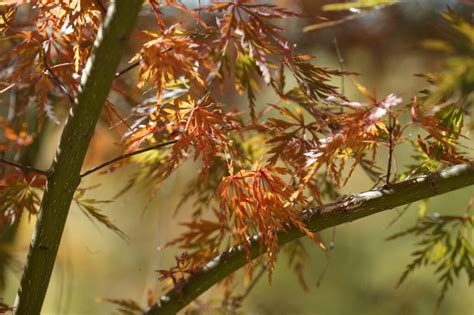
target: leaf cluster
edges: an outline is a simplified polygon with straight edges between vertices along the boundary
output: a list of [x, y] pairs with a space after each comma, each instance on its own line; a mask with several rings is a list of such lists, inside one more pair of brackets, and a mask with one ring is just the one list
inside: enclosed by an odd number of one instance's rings
[[397, 283], [397, 287], [401, 285], [407, 278], [412, 273], [417, 269], [424, 266], [431, 265], [435, 267], [435, 273], [441, 286], [441, 290], [436, 305], [436, 310], [438, 310], [448, 291], [456, 278], [460, 277], [463, 272], [466, 276], [469, 284], [474, 283], [473, 263], [474, 265], [474, 251], [471, 234], [474, 226], [474, 217], [467, 214], [462, 216], [445, 216], [437, 214], [433, 214], [427, 216], [422, 219], [413, 227], [389, 237], [389, 240], [391, 240], [410, 235], [417, 237], [419, 239], [415, 245], [417, 249], [410, 255], [414, 258], [408, 265]]
[[[314, 57], [298, 53], [296, 47], [285, 36], [282, 24], [302, 15], [276, 5], [249, 0], [213, 1], [199, 10], [193, 10], [174, 0], [160, 1], [148, 0], [142, 14], [156, 17], [156, 23], [139, 33], [141, 44], [133, 49], [128, 66], [116, 74], [111, 95], [106, 103], [103, 116], [114, 130], [122, 155], [104, 164], [111, 172], [131, 163], [138, 169], [122, 192], [145, 181], [153, 192], [179, 167], [189, 160], [199, 161], [200, 173], [191, 180], [182, 202], [193, 200], [193, 220], [183, 224], [184, 232], [166, 245], [184, 249], [173, 268], [158, 271], [161, 278], [178, 288], [187, 277], [223, 249], [241, 242], [248, 257], [249, 266], [247, 276], [251, 275], [250, 236], [257, 233], [267, 256], [263, 263], [271, 276], [279, 251], [278, 233], [295, 226], [325, 249], [319, 237], [307, 229], [300, 216], [300, 209], [339, 195], [338, 189], [346, 184], [358, 165], [375, 181], [381, 180], [385, 167], [376, 160], [381, 148], [387, 148], [386, 184], [393, 176], [393, 153], [401, 143], [412, 143], [416, 165], [411, 166], [406, 176], [435, 171], [445, 166], [463, 163], [468, 159], [460, 148], [472, 109], [472, 26], [449, 10], [444, 16], [458, 35], [460, 41], [431, 41], [426, 45], [451, 53], [441, 72], [422, 75], [432, 85], [407, 103], [393, 93], [382, 97], [353, 79], [354, 73], [326, 68], [318, 64]], [[42, 1], [0, 2], [0, 94], [10, 93], [15, 101], [8, 119], [0, 117], [0, 154], [19, 152], [34, 142], [46, 123], [60, 121], [55, 114], [56, 106], [70, 107], [73, 103], [109, 1], [78, 0]], [[467, 220], [427, 220], [405, 233], [427, 236], [409, 272], [424, 263], [440, 265], [444, 293], [459, 270], [444, 267], [446, 259], [429, 256], [440, 245], [453, 256], [451, 265], [461, 270], [467, 263], [457, 255], [468, 248], [463, 241], [453, 243], [450, 226], [463, 227]], [[23, 211], [36, 215], [45, 181], [42, 177], [16, 172], [5, 172], [0, 181], [1, 221], [16, 222]], [[79, 188], [74, 200], [86, 216], [101, 223], [123, 238], [124, 234], [98, 207], [107, 202], [85, 197], [86, 188]], [[397, 1], [376, 0], [328, 4], [324, 10], [371, 9], [391, 4]], [[330, 80], [340, 76], [351, 77], [363, 100], [349, 100]], [[304, 247], [298, 244], [288, 249], [291, 267], [303, 284]], [[193, 28], [165, 16], [164, 5], [178, 10], [197, 21]], [[139, 312], [139, 305], [129, 300], [112, 300], [126, 312]], [[272, 92], [275, 101], [264, 105], [258, 97], [263, 86]], [[22, 4], [33, 9], [24, 21], [15, 14]], [[31, 107], [35, 110], [38, 124], [26, 124]], [[237, 95], [245, 95], [248, 106], [239, 108]], [[412, 125], [418, 128], [413, 138], [404, 131]]]
[[0, 179], [0, 199], [2, 202], [0, 205], [0, 224], [5, 225], [13, 225], [19, 221], [22, 214], [26, 211], [29, 216], [38, 214], [41, 201], [41, 196], [46, 182], [43, 176], [32, 173], [25, 175], [21, 172], [14, 172], [16, 171], [8, 173], [10, 174]]

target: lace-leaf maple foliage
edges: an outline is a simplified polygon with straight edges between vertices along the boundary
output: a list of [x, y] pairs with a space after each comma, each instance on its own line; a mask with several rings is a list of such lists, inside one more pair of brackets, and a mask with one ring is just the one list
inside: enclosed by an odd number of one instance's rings
[[[406, 173], [396, 175], [391, 172], [392, 155], [388, 156], [387, 185], [393, 180], [439, 170], [447, 166], [468, 162], [469, 156], [461, 152], [460, 141], [472, 127], [473, 82], [472, 41], [474, 27], [450, 10], [444, 15], [460, 38], [453, 43], [437, 40], [427, 42], [426, 46], [449, 52], [450, 56], [441, 73], [423, 75], [432, 86], [406, 102], [395, 94], [380, 97], [356, 81], [354, 73], [326, 68], [316, 63], [315, 58], [301, 53], [285, 36], [282, 21], [303, 17], [300, 13], [271, 4], [248, 0], [214, 1], [199, 10], [189, 9], [179, 1], [168, 0], [163, 2], [150, 0], [143, 5], [142, 14], [156, 18], [154, 29], [139, 29], [136, 35], [141, 41], [124, 71], [117, 72], [112, 91], [126, 101], [129, 107], [125, 114], [110, 96], [101, 119], [113, 127], [123, 156], [103, 165], [112, 172], [128, 164], [138, 165], [138, 171], [121, 193], [142, 181], [152, 182], [152, 193], [184, 162], [191, 159], [200, 161], [201, 169], [184, 194], [183, 200], [193, 200], [195, 209], [192, 220], [183, 224], [186, 232], [165, 246], [177, 246], [184, 251], [173, 268], [158, 271], [160, 279], [169, 281], [178, 291], [188, 276], [229, 246], [241, 244], [248, 256], [247, 276], [251, 277], [256, 264], [264, 265], [270, 279], [280, 250], [278, 234], [293, 225], [314, 240], [324, 252], [328, 247], [318, 235], [307, 228], [300, 215], [301, 210], [338, 196], [338, 188], [345, 184], [357, 167], [361, 167], [371, 178], [381, 180], [384, 166], [376, 163], [380, 148], [388, 148], [391, 153], [399, 144], [408, 143], [413, 146], [415, 161]], [[0, 118], [0, 155], [12, 158], [34, 142], [46, 124], [60, 121], [55, 112], [70, 106], [78, 92], [80, 81], [104, 15], [109, 5], [108, 1], [91, 0], [35, 1], [0, 1], [0, 93], [16, 95], [8, 115]], [[36, 216], [48, 172], [11, 163], [3, 168], [0, 183], [0, 223], [15, 225], [24, 213]], [[123, 233], [98, 207], [103, 201], [84, 198], [87, 188], [79, 188], [75, 200], [84, 214], [125, 238]], [[331, 84], [333, 77], [350, 76], [366, 102], [351, 101]], [[288, 250], [293, 269], [304, 285], [303, 268], [308, 255], [300, 242]], [[252, 264], [250, 238], [257, 233], [262, 245], [267, 257]], [[120, 306], [122, 313], [143, 313], [139, 303], [126, 299], [108, 299]], [[247, 107], [241, 108], [223, 96], [230, 89], [246, 97]], [[453, 273], [444, 266], [442, 297], [461, 267], [455, 264]], [[272, 91], [274, 99], [271, 104], [260, 104], [259, 93], [264, 89]], [[435, 226], [429, 221], [421, 221], [420, 226], [405, 233], [419, 234]], [[166, 15], [170, 7], [184, 17], [185, 21], [175, 21]], [[465, 250], [460, 265], [472, 264], [472, 250]], [[464, 235], [460, 245], [456, 242], [453, 250], [470, 248]], [[16, 11], [29, 9], [28, 18], [16, 18]], [[409, 124], [418, 127], [415, 137], [405, 132]], [[156, 302], [155, 293], [150, 293], [149, 304]], [[32, 111], [36, 116], [32, 123], [28, 117]], [[410, 271], [420, 264], [416, 263], [409, 266]], [[226, 288], [230, 291], [230, 281], [225, 281]], [[196, 24], [183, 23], [192, 18]], [[473, 224], [471, 219], [460, 222]], [[380, 1], [385, 5], [395, 1]]]

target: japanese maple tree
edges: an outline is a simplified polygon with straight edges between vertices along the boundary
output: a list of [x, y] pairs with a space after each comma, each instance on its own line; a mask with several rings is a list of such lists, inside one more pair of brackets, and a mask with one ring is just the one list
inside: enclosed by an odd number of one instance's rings
[[[440, 72], [423, 74], [428, 86], [405, 101], [395, 93], [381, 96], [358, 82], [358, 74], [341, 69], [329, 69], [316, 62], [315, 57], [303, 53], [287, 39], [281, 22], [305, 16], [278, 4], [248, 0], [211, 1], [194, 10], [177, 0], [62, 0], [0, 1], [0, 97], [13, 93], [16, 98], [2, 99], [0, 117], [0, 225], [3, 231], [15, 229], [19, 221], [31, 216], [37, 218], [16, 302], [6, 301], [0, 310], [21, 314], [40, 314], [71, 203], [75, 203], [87, 216], [127, 239], [126, 234], [100, 208], [105, 201], [87, 198], [89, 187], [81, 186], [81, 179], [95, 172], [108, 173], [134, 163], [139, 169], [118, 194], [126, 194], [131, 187], [147, 180], [152, 195], [173, 172], [188, 160], [198, 160], [200, 167], [181, 200], [194, 200], [194, 213], [184, 225], [185, 231], [164, 246], [181, 248], [182, 253], [171, 268], [157, 271], [157, 278], [170, 286], [166, 295], [150, 292], [147, 306], [129, 299], [108, 299], [124, 314], [174, 314], [219, 281], [225, 287], [223, 299], [235, 311], [242, 299], [231, 291], [232, 273], [245, 266], [248, 279], [260, 277], [254, 270], [266, 271], [270, 280], [280, 251], [289, 251], [290, 265], [304, 286], [303, 268], [306, 258], [300, 237], [309, 237], [324, 252], [329, 246], [318, 234], [320, 230], [474, 184], [474, 163], [463, 144], [473, 127], [472, 112], [474, 100], [474, 26], [450, 9], [442, 15], [456, 34], [454, 41], [434, 40], [425, 43], [428, 48], [450, 53]], [[412, 234], [419, 238], [412, 260], [399, 280], [400, 285], [413, 270], [428, 264], [436, 265], [441, 286], [438, 307], [455, 279], [465, 272], [470, 283], [474, 280], [472, 240], [469, 235], [474, 219], [468, 209], [464, 215], [423, 213], [416, 224], [391, 238]], [[54, 161], [46, 171], [25, 164], [20, 157], [39, 141], [46, 124], [60, 122], [55, 112], [60, 108], [70, 109]], [[82, 169], [98, 120], [111, 125], [122, 154], [91, 169]], [[370, 10], [397, 2], [385, 0], [327, 4], [324, 11], [351, 11], [340, 19], [306, 27], [307, 31], [342, 23]], [[375, 181], [373, 190], [348, 196], [338, 193], [359, 166]], [[393, 152], [402, 144], [411, 147], [414, 163], [396, 172]], [[336, 77], [344, 77], [356, 87], [366, 102], [351, 101], [332, 80]], [[231, 89], [249, 104], [243, 108], [229, 102], [222, 93]], [[273, 102], [263, 105], [258, 96], [264, 88], [273, 95]], [[136, 21], [152, 17], [154, 22], [148, 30]], [[127, 111], [116, 104], [118, 97], [127, 100]], [[181, 18], [168, 17], [168, 6]], [[29, 19], [21, 18], [20, 11], [29, 10]], [[134, 51], [126, 60], [125, 48]]]

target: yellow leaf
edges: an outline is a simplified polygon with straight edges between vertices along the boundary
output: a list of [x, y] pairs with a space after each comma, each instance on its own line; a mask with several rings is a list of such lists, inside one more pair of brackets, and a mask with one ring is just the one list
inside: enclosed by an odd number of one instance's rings
[[418, 214], [419, 218], [423, 218], [425, 216], [429, 201], [426, 199], [422, 201], [421, 200], [419, 207]]
[[356, 79], [351, 78], [352, 81], [362, 95], [363, 95], [367, 98], [375, 102], [375, 98], [376, 99], [374, 94], [370, 92], [367, 88], [356, 81], [354, 80]]

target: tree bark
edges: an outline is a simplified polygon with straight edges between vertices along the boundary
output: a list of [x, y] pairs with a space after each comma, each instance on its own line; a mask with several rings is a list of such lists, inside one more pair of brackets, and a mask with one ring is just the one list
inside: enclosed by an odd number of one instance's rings
[[14, 314], [29, 315], [39, 314], [44, 300], [54, 265], [69, 210], [74, 194], [80, 182], [80, 171], [96, 125], [101, 111], [112, 85], [116, 70], [122, 56], [125, 44], [132, 31], [142, 4], [142, 0], [116, 0], [111, 3], [106, 16], [98, 33], [91, 56], [88, 61], [83, 72], [78, 96], [73, 105], [64, 128], [56, 155], [51, 167], [48, 172], [48, 183], [43, 197], [40, 211], [30, 246], [25, 267], [16, 299]]
[[[442, 194], [458, 189], [474, 185], [474, 161], [461, 165], [453, 166], [440, 172], [411, 179], [377, 189], [350, 196], [346, 196], [332, 203], [315, 208], [303, 210], [301, 215], [307, 226], [313, 231], [318, 231], [369, 216], [383, 211]], [[148, 309], [144, 314], [155, 315], [175, 314], [192, 301], [196, 299], [209, 288], [243, 266], [247, 263], [247, 256], [241, 244], [228, 250], [216, 257], [187, 279], [184, 284], [179, 286], [179, 291], [175, 289], [171, 290]], [[296, 227], [290, 227], [286, 233], [282, 232], [278, 234], [280, 246], [305, 235]], [[250, 238], [250, 243], [253, 259], [266, 252], [260, 248], [259, 235]]]

